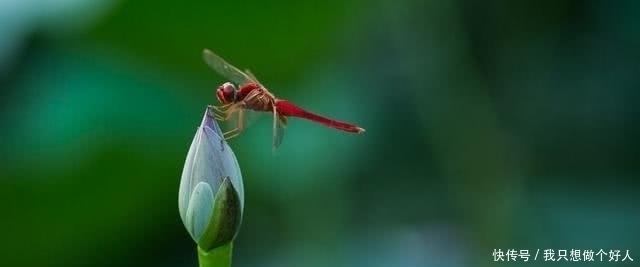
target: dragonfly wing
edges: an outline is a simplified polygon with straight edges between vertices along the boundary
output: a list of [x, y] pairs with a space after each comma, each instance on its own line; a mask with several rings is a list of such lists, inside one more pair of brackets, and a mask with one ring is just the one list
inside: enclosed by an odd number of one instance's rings
[[273, 107], [273, 146], [275, 150], [277, 148], [281, 145], [284, 134], [284, 132], [286, 124], [286, 119], [278, 114], [275, 104]]
[[245, 69], [245, 73], [256, 82], [259, 83], [260, 83], [256, 77], [249, 69]]
[[203, 58], [206, 64], [218, 73], [218, 74], [231, 81], [238, 84], [244, 84], [250, 82], [257, 82], [257, 80], [251, 76], [241, 71], [237, 68], [225, 61], [224, 59], [208, 49], [203, 49]]

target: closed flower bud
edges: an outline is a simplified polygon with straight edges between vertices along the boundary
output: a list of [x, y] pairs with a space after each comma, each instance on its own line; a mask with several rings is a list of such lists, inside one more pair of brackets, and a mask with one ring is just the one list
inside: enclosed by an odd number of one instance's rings
[[181, 178], [179, 193], [179, 212], [182, 220], [188, 232], [201, 249], [205, 251], [227, 244], [233, 240], [241, 225], [244, 200], [244, 195], [241, 171], [234, 153], [223, 138], [221, 130], [213, 117], [213, 111], [207, 109], [201, 124], [198, 128], [188, 152]]

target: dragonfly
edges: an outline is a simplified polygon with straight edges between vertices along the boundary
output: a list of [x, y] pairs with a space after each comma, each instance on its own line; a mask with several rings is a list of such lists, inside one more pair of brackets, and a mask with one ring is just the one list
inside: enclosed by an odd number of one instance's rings
[[267, 89], [248, 69], [242, 71], [230, 64], [221, 57], [210, 50], [204, 48], [202, 56], [206, 64], [224, 78], [230, 80], [217, 87], [216, 96], [221, 105], [217, 106], [213, 105], [208, 106], [213, 109], [215, 119], [221, 121], [236, 120], [235, 128], [223, 133], [223, 139], [228, 140], [241, 134], [245, 128], [245, 111], [249, 110], [261, 112], [271, 112], [273, 117], [273, 149], [277, 148], [281, 145], [287, 123], [287, 117], [295, 117], [305, 119], [329, 127], [351, 133], [362, 134], [366, 130], [358, 126], [321, 116], [306, 110], [286, 100], [278, 98]]

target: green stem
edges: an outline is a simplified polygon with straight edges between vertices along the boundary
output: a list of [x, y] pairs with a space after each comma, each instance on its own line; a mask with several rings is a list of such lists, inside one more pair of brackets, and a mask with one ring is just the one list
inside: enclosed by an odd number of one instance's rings
[[199, 267], [230, 267], [231, 265], [232, 252], [233, 242], [230, 242], [222, 246], [217, 247], [209, 251], [203, 251], [198, 245], [198, 251]]

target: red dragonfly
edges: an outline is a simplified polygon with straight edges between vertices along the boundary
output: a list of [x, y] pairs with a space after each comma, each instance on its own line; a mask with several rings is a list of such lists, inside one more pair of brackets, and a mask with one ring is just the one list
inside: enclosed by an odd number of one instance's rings
[[[366, 132], [363, 128], [350, 124], [327, 118], [310, 112], [286, 100], [277, 98], [262, 85], [249, 70], [241, 71], [208, 49], [203, 49], [203, 58], [207, 65], [217, 72], [217, 73], [230, 81], [219, 86], [216, 92], [216, 96], [222, 106], [209, 106], [215, 110], [215, 119], [222, 121], [226, 121], [230, 119], [235, 115], [237, 119], [236, 128], [223, 133], [225, 140], [228, 140], [239, 135], [244, 129], [244, 110], [250, 110], [268, 112], [273, 112], [273, 145], [275, 150], [281, 143], [287, 121], [287, 117], [296, 117], [305, 119], [333, 128], [348, 132], [360, 134]], [[233, 83], [239, 85], [237, 89]]]

